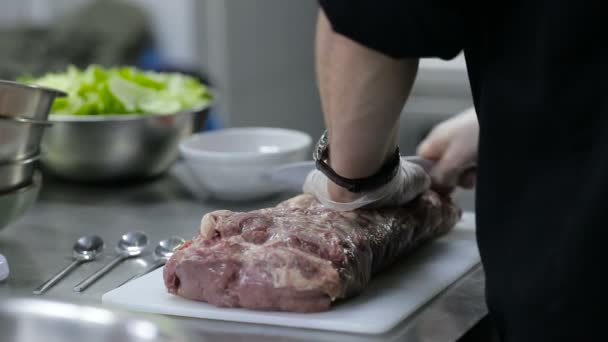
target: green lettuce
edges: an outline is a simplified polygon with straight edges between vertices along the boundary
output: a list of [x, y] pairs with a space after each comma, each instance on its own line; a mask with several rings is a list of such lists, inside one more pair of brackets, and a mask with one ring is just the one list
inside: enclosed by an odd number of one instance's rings
[[70, 66], [63, 73], [49, 73], [37, 78], [26, 76], [19, 77], [17, 81], [61, 90], [67, 93], [66, 97], [56, 98], [50, 114], [89, 115], [146, 113], [153, 114], [172, 113], [202, 107], [211, 101], [212, 95], [208, 87], [193, 77], [179, 73], [143, 71], [133, 67], [123, 67], [107, 68], [97, 65], [92, 65], [83, 70]]

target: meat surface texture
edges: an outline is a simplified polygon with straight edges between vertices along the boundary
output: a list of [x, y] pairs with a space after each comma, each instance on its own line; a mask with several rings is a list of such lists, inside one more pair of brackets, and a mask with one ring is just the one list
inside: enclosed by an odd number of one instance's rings
[[164, 280], [167, 290], [174, 295], [223, 307], [239, 307], [258, 310], [316, 312], [328, 310], [334, 301], [355, 296], [363, 290], [373, 276], [423, 244], [450, 231], [461, 217], [461, 211], [450, 200], [429, 190], [406, 206], [376, 210], [358, 210], [347, 212], [339, 212], [325, 208], [309, 195], [300, 195], [281, 203], [275, 207], [248, 212], [215, 211], [205, 215], [202, 220], [199, 234], [180, 247], [164, 267]]

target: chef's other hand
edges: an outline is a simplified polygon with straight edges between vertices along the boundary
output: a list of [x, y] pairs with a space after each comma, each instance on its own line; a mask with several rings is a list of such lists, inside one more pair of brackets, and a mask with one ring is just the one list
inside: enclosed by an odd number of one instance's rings
[[436, 164], [431, 171], [432, 187], [441, 193], [448, 194], [458, 186], [469, 190], [475, 186], [476, 176], [475, 167], [477, 158], [479, 127], [475, 110], [471, 108], [435, 126], [417, 148], [417, 155], [429, 159], [436, 160]]
[[394, 178], [386, 184], [372, 191], [359, 194], [353, 194], [353, 200], [349, 202], [339, 202], [331, 199], [328, 189], [328, 183], [331, 182], [323, 173], [317, 170], [311, 171], [308, 175], [303, 188], [304, 193], [312, 194], [326, 207], [339, 211], [347, 211], [359, 208], [374, 208], [404, 205], [422, 193], [430, 188], [431, 182], [430, 178], [426, 171], [420, 166], [405, 160], [401, 158], [398, 172]]

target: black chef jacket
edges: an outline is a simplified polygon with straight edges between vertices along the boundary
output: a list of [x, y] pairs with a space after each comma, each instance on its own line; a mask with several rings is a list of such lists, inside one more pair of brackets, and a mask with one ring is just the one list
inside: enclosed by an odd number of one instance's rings
[[608, 247], [608, 58], [608, 14], [602, 1], [580, 0], [515, 0], [504, 2], [433, 0], [320, 0], [321, 4], [336, 31], [371, 48], [396, 58], [431, 57], [450, 59], [464, 52], [475, 105], [480, 124], [480, 137], [476, 202], [478, 243], [486, 275], [487, 305], [503, 341], [593, 341], [608, 340], [605, 334], [608, 287], [606, 279]]

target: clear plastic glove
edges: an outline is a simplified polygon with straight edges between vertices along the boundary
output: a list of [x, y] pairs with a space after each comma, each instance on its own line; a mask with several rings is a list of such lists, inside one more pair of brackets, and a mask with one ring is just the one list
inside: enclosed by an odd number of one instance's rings
[[381, 187], [372, 191], [366, 193], [362, 193], [361, 196], [350, 202], [337, 202], [332, 200], [329, 194], [327, 185], [330, 180], [321, 172], [317, 170], [311, 171], [308, 175], [303, 188], [304, 193], [312, 194], [326, 207], [339, 211], [348, 211], [360, 208], [372, 208], [403, 205], [409, 202], [425, 191], [430, 188], [431, 181], [429, 176], [425, 170], [420, 166], [411, 162], [407, 161], [402, 158], [400, 164], [399, 170], [395, 177], [388, 183]]
[[475, 168], [477, 161], [477, 157], [479, 133], [479, 126], [475, 110], [471, 108], [435, 126], [429, 134], [418, 147], [417, 154], [424, 158], [435, 160], [436, 164], [431, 171], [432, 187], [443, 193], [449, 193], [459, 186], [471, 190], [475, 185], [476, 175]]

